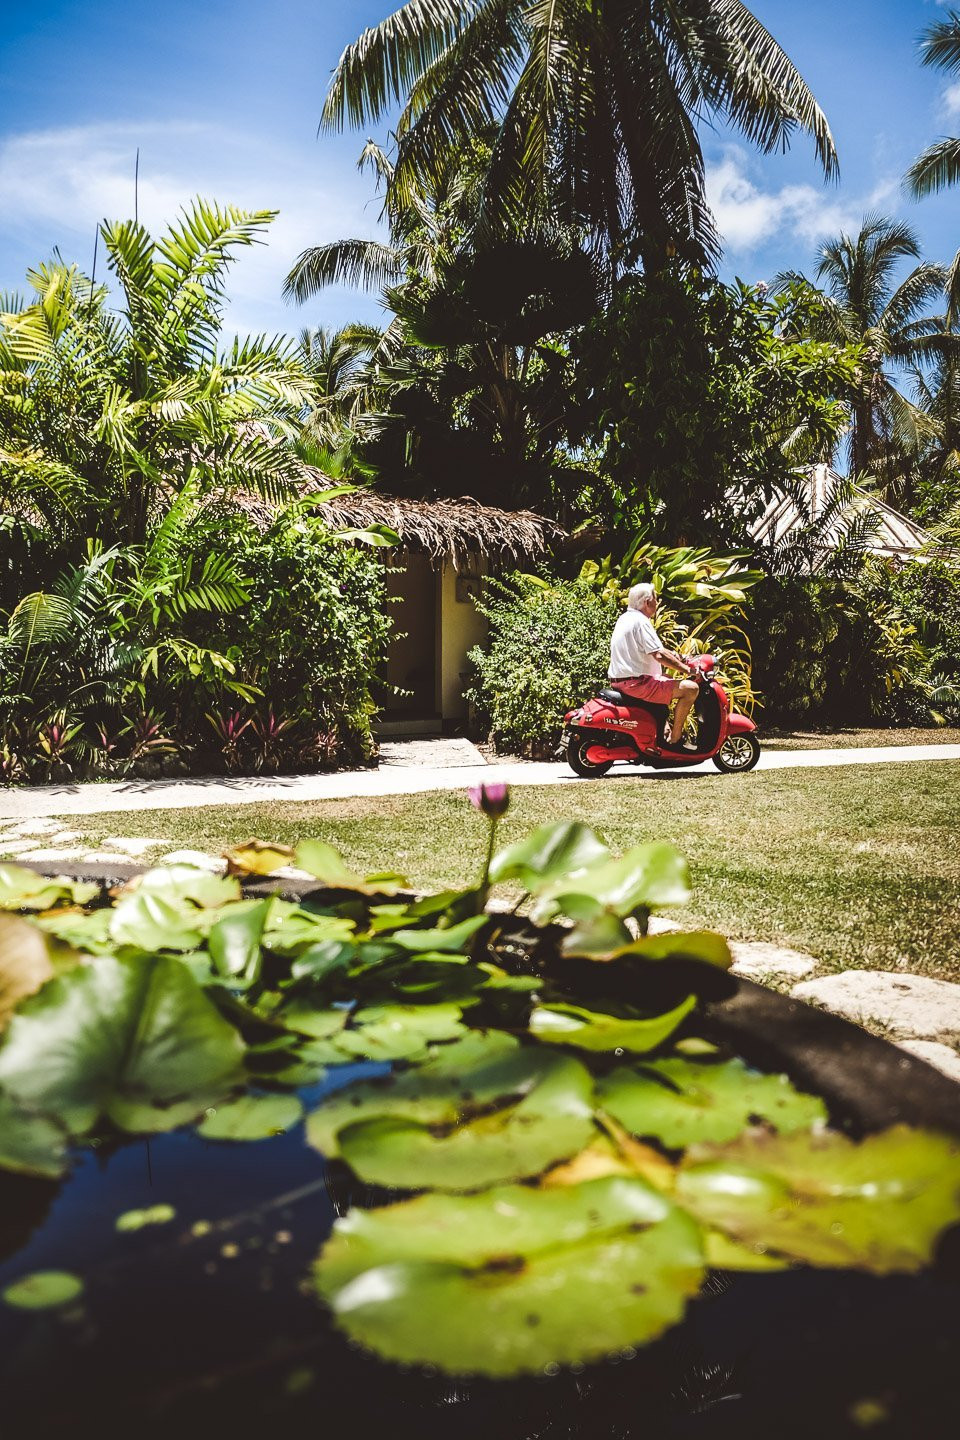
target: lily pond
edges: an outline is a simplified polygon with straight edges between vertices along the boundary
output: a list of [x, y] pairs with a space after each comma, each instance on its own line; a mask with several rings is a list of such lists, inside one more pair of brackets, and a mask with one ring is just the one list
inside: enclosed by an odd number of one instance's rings
[[[355, 875], [327, 844], [307, 839], [294, 852], [252, 840], [230, 852], [225, 877], [182, 865], [151, 870], [113, 887], [0, 866], [0, 1386], [5, 1437], [60, 1435], [82, 1423], [99, 1434], [261, 1434], [278, 1425], [428, 1437], [652, 1436], [953, 1435], [958, 1404], [960, 1160], [957, 1114], [928, 1130], [897, 1125], [871, 1133], [780, 1073], [760, 1073], [711, 1037], [703, 1006], [730, 985], [727, 942], [710, 933], [647, 933], [651, 911], [689, 899], [688, 867], [669, 845], [646, 845], [617, 856], [579, 823], [546, 826], [494, 855], [495, 807], [487, 860], [477, 887], [422, 897], [399, 874]], [[510, 886], [514, 909], [488, 907], [490, 884]], [[313, 880], [292, 886], [281, 870], [292, 863]]]

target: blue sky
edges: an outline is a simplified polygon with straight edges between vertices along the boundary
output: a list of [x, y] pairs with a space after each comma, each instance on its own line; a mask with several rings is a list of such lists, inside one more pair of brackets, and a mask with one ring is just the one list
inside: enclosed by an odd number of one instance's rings
[[[392, 9], [388, 0], [197, 0], [171, 0], [151, 11], [114, 0], [48, 0], [46, 6], [10, 5], [0, 41], [0, 290], [19, 288], [27, 266], [59, 249], [89, 267], [96, 221], [132, 214], [134, 157], [140, 147], [140, 217], [157, 229], [197, 192], [225, 203], [280, 210], [267, 246], [242, 256], [231, 279], [229, 323], [240, 331], [278, 331], [377, 315], [374, 300], [336, 290], [301, 310], [284, 305], [279, 294], [282, 278], [303, 247], [343, 236], [375, 234], [379, 207], [354, 165], [365, 135], [317, 136], [317, 123], [329, 74], [345, 44]], [[840, 155], [841, 183], [823, 183], [810, 143], [801, 137], [786, 156], [759, 157], [735, 134], [704, 129], [710, 194], [726, 244], [723, 274], [755, 281], [786, 267], [809, 269], [818, 240], [843, 228], [854, 230], [867, 210], [895, 214], [915, 226], [928, 256], [946, 261], [960, 246], [960, 190], [916, 205], [901, 191], [901, 175], [920, 150], [942, 133], [960, 133], [960, 85], [916, 63], [916, 38], [925, 24], [946, 12], [937, 0], [754, 0], [752, 7], [798, 65], [831, 120]]]

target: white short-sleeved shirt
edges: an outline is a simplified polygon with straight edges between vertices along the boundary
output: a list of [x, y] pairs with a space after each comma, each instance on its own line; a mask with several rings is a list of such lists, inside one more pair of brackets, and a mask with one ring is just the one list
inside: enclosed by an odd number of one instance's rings
[[611, 639], [611, 654], [608, 675], [614, 680], [650, 675], [662, 676], [662, 667], [652, 652], [663, 649], [661, 641], [650, 618], [638, 610], [627, 610], [617, 619]]

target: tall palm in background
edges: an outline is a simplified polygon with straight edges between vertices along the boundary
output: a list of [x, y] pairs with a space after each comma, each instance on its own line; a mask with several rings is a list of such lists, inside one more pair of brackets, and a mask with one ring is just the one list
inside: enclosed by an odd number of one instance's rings
[[[943, 137], [920, 155], [908, 172], [907, 181], [914, 195], [921, 198], [947, 187], [960, 183], [960, 137]], [[921, 42], [921, 58], [923, 64], [960, 73], [960, 13], [952, 9], [944, 20], [933, 23], [924, 31]]]
[[390, 185], [400, 203], [407, 203], [448, 169], [451, 153], [467, 153], [478, 133], [494, 137], [483, 183], [484, 223], [527, 233], [548, 216], [583, 231], [618, 269], [642, 255], [647, 265], [660, 263], [676, 249], [698, 260], [718, 254], [718, 239], [704, 193], [704, 163], [696, 126], [704, 118], [730, 123], [766, 152], [786, 147], [797, 128], [812, 134], [825, 173], [835, 173], [836, 155], [827, 121], [798, 72], [764, 27], [739, 0], [413, 0], [347, 47], [334, 74], [321, 119], [327, 129], [378, 122], [396, 103], [403, 107], [397, 128], [398, 154]]
[[[816, 275], [823, 287], [811, 312], [811, 327], [817, 338], [862, 347], [861, 382], [851, 408], [849, 463], [851, 474], [858, 476], [873, 473], [900, 500], [906, 500], [904, 479], [911, 462], [928, 438], [933, 425], [928, 416], [902, 393], [896, 367], [920, 363], [926, 347], [931, 324], [922, 317], [934, 300], [942, 296], [946, 275], [941, 265], [919, 262], [898, 285], [897, 272], [905, 261], [920, 260], [918, 239], [908, 225], [880, 217], [867, 217], [856, 237], [844, 233], [819, 247]], [[776, 279], [779, 289], [805, 279], [795, 272], [787, 272]]]

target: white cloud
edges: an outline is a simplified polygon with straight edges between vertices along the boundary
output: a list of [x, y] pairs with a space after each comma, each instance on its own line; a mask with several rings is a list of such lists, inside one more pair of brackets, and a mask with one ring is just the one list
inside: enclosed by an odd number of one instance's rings
[[748, 175], [749, 158], [743, 150], [729, 146], [718, 162], [707, 164], [706, 193], [727, 253], [747, 255], [780, 238], [792, 244], [798, 240], [807, 246], [828, 235], [858, 230], [863, 216], [885, 204], [898, 191], [895, 179], [881, 181], [869, 195], [855, 199], [840, 198], [835, 193], [806, 184], [786, 185], [775, 191], [762, 190]]
[[[26, 254], [28, 264], [46, 257], [56, 245], [66, 258], [90, 268], [96, 227], [101, 218], [125, 218], [133, 214], [135, 156], [139, 146], [138, 214], [149, 230], [160, 231], [195, 195], [251, 209], [274, 209], [281, 212], [267, 232], [268, 244], [240, 254], [228, 282], [228, 327], [240, 331], [294, 331], [323, 317], [336, 323], [371, 306], [357, 295], [333, 291], [302, 311], [281, 301], [282, 279], [303, 248], [341, 237], [376, 234], [378, 206], [370, 203], [370, 180], [358, 175], [346, 152], [318, 146], [300, 150], [268, 144], [257, 136], [203, 123], [136, 124], [130, 123], [42, 131], [11, 136], [0, 142], [0, 236], [8, 253]], [[22, 285], [21, 274], [3, 275], [2, 289]]]
[[942, 94], [942, 104], [944, 113], [947, 118], [952, 118], [960, 115], [960, 81], [947, 87]]

